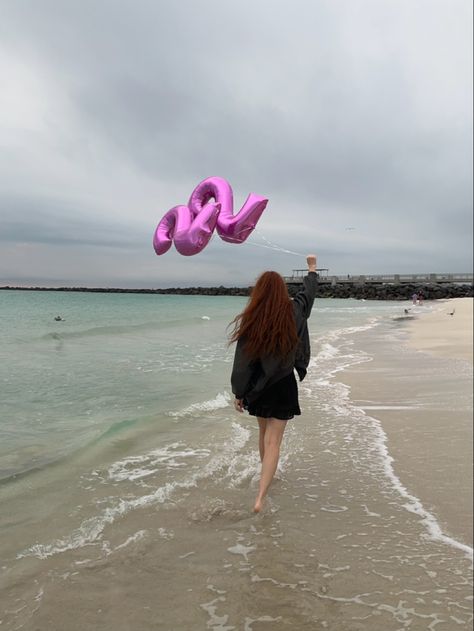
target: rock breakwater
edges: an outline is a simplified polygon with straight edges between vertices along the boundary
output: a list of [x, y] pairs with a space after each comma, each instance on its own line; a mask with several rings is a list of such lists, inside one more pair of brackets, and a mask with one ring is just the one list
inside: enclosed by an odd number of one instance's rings
[[[426, 300], [442, 299], [462, 297], [472, 297], [474, 293], [474, 286], [465, 284], [382, 284], [378, 285], [370, 284], [361, 285], [349, 283], [334, 285], [322, 282], [319, 286], [318, 297], [325, 298], [351, 298], [371, 300], [409, 300], [414, 293], [422, 294]], [[186, 295], [231, 296], [250, 296], [251, 287], [226, 287], [222, 286], [214, 287], [160, 288], [156, 289], [146, 288], [99, 288], [77, 287], [27, 287], [1, 286], [0, 290], [81, 292], [102, 293], [169, 294]], [[299, 289], [298, 285], [292, 284], [288, 286], [290, 295], [295, 295]]]

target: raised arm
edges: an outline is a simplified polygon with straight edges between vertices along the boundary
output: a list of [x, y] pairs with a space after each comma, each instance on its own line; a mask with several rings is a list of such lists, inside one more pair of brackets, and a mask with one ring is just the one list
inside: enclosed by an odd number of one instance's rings
[[303, 318], [307, 319], [310, 316], [318, 285], [318, 276], [316, 272], [316, 265], [317, 261], [315, 255], [308, 255], [306, 260], [308, 265], [308, 275], [303, 278], [303, 287], [296, 295], [293, 299], [296, 307], [300, 312]]

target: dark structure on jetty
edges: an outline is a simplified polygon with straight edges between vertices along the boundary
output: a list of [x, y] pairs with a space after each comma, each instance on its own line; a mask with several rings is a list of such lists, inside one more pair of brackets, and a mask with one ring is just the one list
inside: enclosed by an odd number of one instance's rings
[[[458, 297], [470, 297], [474, 296], [473, 273], [453, 274], [375, 275], [359, 276], [329, 276], [327, 269], [319, 269], [320, 284], [318, 296], [324, 298], [351, 298], [375, 300], [409, 300], [413, 294], [422, 292], [425, 299], [434, 299]], [[170, 294], [188, 295], [231, 296], [249, 296], [252, 287], [204, 287], [149, 289], [66, 287], [53, 288], [41, 287], [21, 287], [3, 286], [0, 290], [68, 291], [81, 292], [104, 293]], [[290, 295], [294, 295], [300, 287], [306, 270], [293, 270], [292, 276], [285, 277]]]
[[[473, 273], [445, 274], [421, 274], [365, 275], [330, 276], [327, 269], [318, 269], [320, 286], [318, 293], [319, 297], [368, 299], [373, 300], [408, 300], [415, 293], [422, 293], [425, 299], [436, 299], [458, 297], [472, 297], [474, 293], [473, 281], [474, 277]], [[290, 294], [295, 295], [307, 270], [293, 270], [293, 274], [285, 278]]]

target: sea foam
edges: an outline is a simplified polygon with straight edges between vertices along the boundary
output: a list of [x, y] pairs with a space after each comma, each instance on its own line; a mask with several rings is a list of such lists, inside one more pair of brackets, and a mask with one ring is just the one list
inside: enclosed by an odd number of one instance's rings
[[[331, 392], [336, 395], [330, 406], [336, 414], [353, 419], [354, 425], [358, 426], [357, 419], [371, 422], [374, 439], [374, 448], [380, 459], [385, 477], [403, 500], [403, 507], [408, 511], [419, 516], [426, 531], [425, 536], [430, 539], [450, 546], [461, 551], [472, 561], [474, 548], [444, 533], [440, 524], [433, 513], [427, 509], [419, 498], [409, 491], [395, 472], [393, 465], [394, 460], [389, 452], [387, 444], [387, 436], [379, 419], [366, 413], [365, 409], [371, 409], [371, 406], [357, 406], [350, 400], [350, 387], [343, 383], [334, 383], [334, 376], [347, 368], [359, 364], [372, 361], [372, 357], [367, 353], [357, 350], [347, 351], [347, 348], [334, 350], [333, 344], [347, 342], [352, 345], [351, 340], [346, 339], [355, 333], [369, 330], [378, 325], [380, 321], [376, 317], [366, 325], [343, 328], [331, 331], [322, 342], [321, 350], [312, 361], [313, 365], [324, 373], [314, 380], [320, 385], [333, 386]], [[405, 409], [413, 406], [400, 406], [395, 409]], [[391, 406], [382, 406], [378, 409], [384, 409]], [[373, 406], [375, 412], [378, 406]]]
[[231, 400], [231, 396], [229, 392], [225, 391], [225, 392], [217, 394], [215, 398], [200, 402], [194, 403], [178, 411], [169, 413], [170, 416], [175, 417], [182, 417], [192, 415], [203, 412], [212, 412], [212, 411], [229, 407]]
[[[231, 425], [232, 432], [229, 438], [214, 455], [210, 456], [208, 462], [199, 467], [196, 471], [183, 479], [169, 482], [159, 487], [150, 493], [132, 498], [111, 498], [112, 504], [98, 514], [84, 520], [80, 526], [67, 535], [45, 544], [39, 543], [33, 545], [18, 553], [17, 559], [32, 556], [42, 559], [71, 550], [94, 544], [101, 540], [106, 527], [131, 511], [153, 505], [166, 503], [177, 491], [188, 489], [197, 486], [200, 481], [210, 478], [223, 469], [227, 469], [229, 465], [248, 441], [250, 436], [250, 431], [234, 421]], [[108, 469], [112, 475], [119, 475], [120, 480], [124, 480], [127, 476], [122, 475], [123, 465], [130, 465], [130, 458], [125, 458]], [[183, 453], [187, 456], [189, 452], [184, 448]]]

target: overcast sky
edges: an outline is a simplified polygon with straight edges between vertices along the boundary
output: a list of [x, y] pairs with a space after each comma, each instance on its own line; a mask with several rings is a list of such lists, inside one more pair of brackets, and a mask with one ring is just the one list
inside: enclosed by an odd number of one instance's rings
[[[263, 269], [274, 269], [284, 274], [304, 265], [304, 257], [268, 248], [268, 242], [295, 253], [317, 252], [319, 265], [337, 274], [470, 271], [472, 263], [472, 0], [184, 0], [3, 0], [0, 6], [0, 284], [71, 285], [149, 287], [250, 284]], [[158, 258], [151, 247], [154, 229], [166, 210], [187, 200], [198, 181], [215, 174], [231, 182], [237, 212], [250, 191], [270, 198], [255, 232], [244, 245], [227, 244], [215, 236], [204, 251], [193, 257], [181, 257], [174, 248]]]

